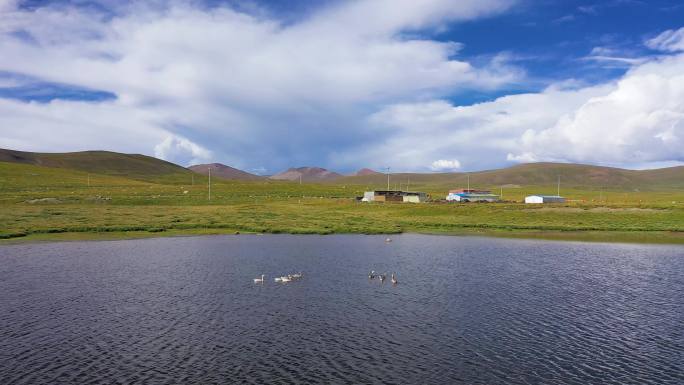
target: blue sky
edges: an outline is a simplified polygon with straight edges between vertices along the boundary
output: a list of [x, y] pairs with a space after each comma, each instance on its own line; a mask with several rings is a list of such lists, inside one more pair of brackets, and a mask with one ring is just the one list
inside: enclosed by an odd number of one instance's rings
[[633, 168], [669, 166], [684, 163], [684, 107], [679, 100], [684, 93], [684, 4], [679, 1], [606, 0], [602, 1], [461, 0], [257, 1], [38, 1], [0, 0], [0, 147], [34, 151], [69, 151], [100, 149], [149, 154], [182, 164], [217, 161], [257, 173], [274, 173], [291, 166], [317, 165], [346, 173], [364, 167], [426, 172], [476, 170], [536, 161], [579, 162]]

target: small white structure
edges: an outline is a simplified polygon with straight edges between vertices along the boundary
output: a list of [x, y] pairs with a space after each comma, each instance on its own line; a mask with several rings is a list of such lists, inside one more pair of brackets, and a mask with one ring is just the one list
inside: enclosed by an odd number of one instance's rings
[[456, 190], [450, 190], [446, 198], [447, 201], [452, 202], [494, 202], [499, 201], [500, 197], [491, 193], [491, 191], [487, 190], [465, 189], [460, 189]]
[[525, 197], [525, 204], [533, 204], [554, 203], [565, 203], [565, 198], [560, 196], [535, 195]]
[[422, 193], [418, 193], [420, 194], [412, 194], [404, 195], [403, 198], [403, 202], [406, 203], [421, 203], [426, 201], [426, 194]]

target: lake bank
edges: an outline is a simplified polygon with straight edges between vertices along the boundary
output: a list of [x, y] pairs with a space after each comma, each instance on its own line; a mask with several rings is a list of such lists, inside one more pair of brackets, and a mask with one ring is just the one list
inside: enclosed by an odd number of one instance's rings
[[316, 199], [300, 200], [291, 199], [248, 203], [188, 205], [123, 205], [107, 203], [41, 204], [0, 204], [0, 243], [51, 240], [116, 239], [205, 234], [261, 233], [278, 234], [393, 234], [404, 233], [462, 235], [482, 235], [500, 237], [612, 242], [684, 244], [684, 209], [681, 205], [661, 206], [565, 204], [540, 207], [513, 203], [479, 204], [362, 204], [343, 199]]
[[[453, 237], [468, 236], [519, 239], [609, 243], [656, 244], [684, 244], [684, 232], [640, 231], [623, 232], [617, 231], [556, 231], [552, 230], [542, 231], [468, 229], [463, 229], [459, 231], [437, 232], [439, 231], [428, 232], [380, 233], [386, 235], [409, 234], [453, 236]], [[241, 235], [280, 234], [303, 235], [348, 235], [352, 234], [365, 235], [378, 235], [376, 234], [352, 233], [272, 233], [241, 231], [233, 229], [193, 229], [183, 230], [172, 229], [161, 231], [118, 231], [96, 232], [67, 232], [35, 233], [0, 239], [0, 245], [21, 244], [50, 242], [91, 241], [126, 240], [139, 239], [183, 237], [205, 235]]]

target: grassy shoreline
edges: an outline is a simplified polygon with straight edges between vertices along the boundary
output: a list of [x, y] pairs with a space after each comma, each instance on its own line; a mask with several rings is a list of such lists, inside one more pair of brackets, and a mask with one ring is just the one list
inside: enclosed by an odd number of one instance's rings
[[[674, 185], [656, 190], [599, 189], [589, 186], [569, 186], [564, 189], [568, 204], [528, 205], [519, 202], [526, 194], [555, 193], [555, 187], [527, 185], [502, 190], [508, 202], [484, 204], [450, 204], [438, 201], [421, 204], [370, 204], [357, 202], [354, 198], [374, 186], [346, 184], [302, 184], [270, 180], [252, 182], [218, 181], [212, 184], [212, 198], [208, 199], [207, 186], [199, 175], [195, 184], [184, 174], [170, 179], [147, 181], [129, 179], [113, 175], [98, 175], [77, 171], [0, 162], [0, 244], [37, 241], [139, 238], [207, 234], [257, 233], [318, 234], [387, 234], [410, 233], [610, 242], [661, 243], [684, 244], [684, 190]], [[430, 193], [435, 199], [443, 196], [452, 183], [422, 183], [415, 181], [412, 188]]]
[[0, 246], [5, 245], [24, 244], [50, 242], [95, 241], [126, 240], [193, 236], [282, 234], [301, 235], [324, 235], [347, 234], [370, 235], [415, 234], [453, 236], [471, 236], [501, 238], [561, 241], [570, 241], [608, 243], [665, 244], [684, 244], [684, 232], [646, 231], [574, 231], [540, 230], [531, 231], [519, 230], [465, 229], [459, 231], [443, 231], [421, 232], [410, 231], [398, 233], [349, 233], [345, 232], [333, 233], [324, 233], [250, 232], [221, 228], [208, 229], [166, 230], [161, 232], [139, 231], [78, 232], [34, 233], [19, 237], [0, 239]]

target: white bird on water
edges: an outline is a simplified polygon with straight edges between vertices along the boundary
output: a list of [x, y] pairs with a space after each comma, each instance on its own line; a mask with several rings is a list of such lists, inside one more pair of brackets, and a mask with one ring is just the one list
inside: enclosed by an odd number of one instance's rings
[[264, 283], [264, 279], [265, 275], [264, 276], [262, 273], [261, 278], [256, 278], [254, 279], [254, 283], [257, 284]]
[[275, 278], [275, 282], [279, 282], [286, 283], [291, 281], [293, 279], [289, 276], [283, 276]]
[[391, 278], [392, 285], [393, 284], [397, 284], [398, 282], [398, 280], [396, 278], [395, 273], [392, 273]]

